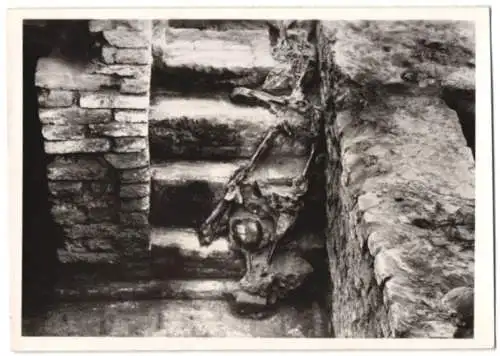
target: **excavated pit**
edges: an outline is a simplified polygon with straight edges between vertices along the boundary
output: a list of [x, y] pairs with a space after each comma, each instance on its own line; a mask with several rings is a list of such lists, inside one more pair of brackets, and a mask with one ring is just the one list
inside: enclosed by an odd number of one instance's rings
[[[330, 304], [326, 297], [331, 289], [326, 250], [324, 246], [324, 174], [321, 166], [311, 176], [311, 185], [314, 191], [309, 196], [288, 241], [282, 243], [299, 244], [302, 256], [315, 269], [303, 285], [275, 305], [258, 321], [253, 313], [241, 315], [235, 312], [232, 298], [236, 283], [244, 272], [241, 265], [227, 259], [242, 258], [225, 250], [221, 254], [208, 257], [189, 241], [187, 248], [165, 241], [151, 247], [150, 260], [140, 265], [128, 265], [128, 271], [123, 270], [119, 264], [106, 262], [89, 265], [71, 255], [58, 271], [58, 282], [51, 293], [53, 302], [37, 313], [23, 321], [23, 334], [35, 336], [196, 336], [303, 337], [332, 337], [330, 318]], [[257, 87], [262, 84], [272, 64], [267, 57], [263, 62], [256, 57], [255, 61], [244, 61], [228, 69], [213, 67], [210, 63], [201, 67], [189, 63], [171, 67], [158, 63], [153, 67], [151, 89], [152, 97], [157, 94], [229, 101], [228, 94], [235, 86]], [[214, 154], [199, 151], [211, 143], [209, 135], [203, 136], [212, 126], [186, 127], [186, 133], [203, 131], [200, 141], [182, 151], [165, 152], [160, 144], [155, 145], [155, 130], [150, 127], [151, 163], [155, 167], [162, 164], [168, 167], [174, 160], [193, 161], [193, 156], [215, 164], [248, 157], [258, 140], [252, 136], [255, 130], [262, 134], [259, 124], [242, 124], [245, 129], [250, 128], [244, 137], [232, 137], [238, 134], [230, 123], [226, 129], [216, 130], [213, 135], [235, 149]], [[184, 230], [185, 226], [198, 225], [213, 203], [213, 188], [203, 180], [170, 190], [169, 198], [174, 205], [184, 201], [192, 202], [171, 210], [167, 228], [179, 228], [179, 236], [193, 236]], [[200, 24], [172, 23], [175, 29], [205, 29], [221, 31], [230, 26], [232, 30], [257, 31], [257, 37], [268, 30], [263, 21], [240, 22], [236, 27], [215, 20]], [[154, 207], [149, 220], [153, 229], [158, 228], [160, 239], [165, 223], [164, 216]], [[306, 155], [305, 145], [301, 143], [297, 146], [279, 147], [285, 155]], [[202, 215], [191, 218], [186, 217], [201, 208]], [[266, 127], [272, 123], [269, 118], [261, 124]], [[306, 237], [300, 241], [293, 241], [297, 235]], [[249, 119], [244, 112], [242, 121]], [[205, 197], [199, 201], [192, 196]], [[153, 181], [152, 195], [156, 194]]]
[[[387, 91], [387, 102], [371, 103], [362, 113], [336, 106], [339, 84], [332, 68], [336, 65], [324, 50], [332, 51], [327, 37], [319, 40], [321, 80], [317, 82], [322, 104], [321, 135], [318, 149], [322, 158], [311, 179], [312, 192], [297, 222], [296, 231], [308, 230], [321, 237], [319, 248], [305, 249], [303, 257], [314, 267], [314, 272], [302, 286], [281, 302], [263, 320], [242, 322], [230, 312], [236, 282], [243, 274], [241, 258], [223, 249], [207, 256], [192, 247], [192, 234], [179, 229], [179, 236], [187, 236], [189, 250], [169, 240], [153, 249], [144, 269], [147, 281], [138, 282], [115, 266], [94, 269], [74, 264], [62, 273], [73, 283], [57, 291], [59, 300], [74, 304], [54, 304], [48, 320], [26, 320], [26, 334], [74, 335], [115, 335], [170, 336], [185, 332], [184, 336], [345, 337], [448, 337], [452, 329], [429, 303], [461, 282], [471, 283], [469, 268], [471, 257], [469, 182], [465, 177], [458, 188], [447, 173], [456, 178], [470, 171], [469, 163], [460, 146], [451, 109], [457, 114], [467, 145], [475, 156], [475, 116], [474, 91], [445, 88], [441, 94], [414, 94], [396, 89]], [[169, 66], [167, 59], [155, 57], [151, 87], [151, 98], [155, 94], [227, 100], [227, 93], [236, 86], [257, 87], [263, 83], [269, 63], [265, 62], [256, 72], [253, 61], [229, 70], [208, 64], [200, 66], [180, 61]], [[204, 177], [176, 185], [167, 179], [153, 181], [151, 191], [160, 197], [152, 199], [150, 223], [161, 235], [167, 227], [182, 228], [186, 225], [198, 225], [212, 208], [214, 190]], [[223, 125], [215, 134], [231, 149], [214, 154], [201, 148], [219, 142], [203, 132], [196, 138], [193, 127], [182, 123], [189, 145], [184, 151], [166, 150], [155, 133], [154, 125], [158, 125], [158, 132], [172, 130], [150, 122], [151, 163], [159, 170], [175, 163], [179, 156], [193, 164], [193, 156], [214, 161], [248, 157], [248, 152], [241, 152], [244, 143], [234, 129]], [[427, 205], [436, 203], [437, 212], [444, 214], [438, 207], [464, 205], [466, 218], [452, 217], [457, 221], [452, 235], [465, 241], [452, 242], [449, 231], [439, 230]], [[202, 21], [170, 21], [170, 26], [177, 30], [190, 29], [217, 31], [235, 29], [234, 23], [220, 20]], [[464, 188], [464, 196], [445, 195], [437, 191], [427, 191], [426, 182], [436, 180], [442, 189]], [[443, 121], [435, 128], [442, 129], [450, 147], [424, 125], [434, 125], [427, 117], [434, 116]], [[456, 265], [426, 265], [429, 250], [440, 258], [456, 261]], [[237, 30], [261, 31], [265, 27], [259, 22], [238, 22]], [[419, 162], [419, 147], [427, 147], [426, 135], [431, 137], [434, 153], [427, 153]], [[400, 126], [386, 125], [385, 118], [404, 111]], [[392, 268], [404, 259], [411, 272], [395, 275]], [[443, 160], [446, 175], [434, 175], [433, 170], [443, 168], [433, 163], [432, 154]], [[446, 163], [446, 152], [456, 159], [456, 166]], [[391, 214], [409, 222], [396, 225]], [[210, 320], [213, 330], [205, 329], [204, 320]], [[66, 330], [56, 325], [62, 321], [71, 327]], [[420, 170], [422, 164], [426, 170], [421, 176], [413, 173]], [[165, 202], [171, 206], [164, 211], [158, 208]], [[396, 172], [392, 179], [384, 180], [391, 171]], [[82, 318], [82, 310], [88, 315], [95, 313], [91, 318]], [[209, 125], [200, 127], [201, 132], [211, 129]], [[302, 331], [287, 333], [286, 327]], [[106, 283], [117, 276], [120, 282]], [[432, 108], [422, 114], [420, 108]], [[413, 216], [408, 212], [418, 212], [421, 216]], [[367, 211], [378, 204], [374, 213]], [[443, 269], [449, 277], [440, 276]], [[163, 188], [169, 193], [161, 197]], [[177, 267], [184, 262], [185, 269]]]

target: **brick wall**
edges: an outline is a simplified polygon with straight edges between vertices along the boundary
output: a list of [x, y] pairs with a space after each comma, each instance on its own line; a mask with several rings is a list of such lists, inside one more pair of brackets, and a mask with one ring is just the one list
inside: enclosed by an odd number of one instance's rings
[[62, 262], [117, 262], [125, 258], [142, 256], [148, 249], [149, 239], [148, 222], [150, 179], [149, 165], [148, 124], [149, 91], [151, 71], [151, 21], [101, 20], [90, 20], [89, 32], [101, 40], [100, 58], [85, 64], [54, 56], [40, 59], [37, 66], [35, 83], [38, 89], [39, 117], [43, 125], [44, 148], [52, 160], [47, 169], [52, 206], [52, 216], [64, 233], [64, 244], [59, 251], [59, 257]]

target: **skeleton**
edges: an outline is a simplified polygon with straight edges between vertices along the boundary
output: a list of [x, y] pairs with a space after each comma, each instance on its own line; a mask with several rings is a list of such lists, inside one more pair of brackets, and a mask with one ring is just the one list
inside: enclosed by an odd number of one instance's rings
[[[282, 121], [268, 131], [249, 161], [235, 171], [228, 181], [225, 193], [222, 199], [199, 229], [198, 234], [200, 245], [205, 246], [209, 245], [216, 239], [223, 236], [228, 238], [231, 248], [241, 251], [245, 258], [247, 274], [240, 283], [250, 294], [266, 295], [274, 282], [273, 277], [269, 277], [266, 281], [253, 281], [255, 273], [249, 278], [250, 271], [260, 268], [262, 264], [271, 269], [275, 253], [278, 245], [293, 226], [303, 205], [303, 199], [308, 190], [308, 181], [307, 174], [313, 162], [316, 152], [316, 146], [313, 141], [302, 173], [293, 180], [289, 195], [273, 193], [266, 196], [262, 191], [258, 182], [249, 178], [262, 160], [269, 152], [278, 136], [283, 135], [293, 139], [294, 132], [286, 121]], [[315, 59], [314, 52], [308, 51], [304, 53], [299, 50], [299, 55], [292, 58], [294, 62], [270, 73], [262, 86], [262, 90], [253, 90], [241, 87], [235, 88], [230, 96], [233, 101], [260, 105], [265, 107], [279, 118], [289, 110], [294, 110], [304, 113], [312, 109], [315, 114], [317, 109], [305, 100], [304, 85], [310, 73], [315, 67]], [[291, 52], [298, 51], [286, 30], [297, 23], [294, 20], [290, 23], [270, 24], [271, 43], [275, 45], [275, 57], [281, 55], [288, 58], [286, 52], [278, 50], [292, 46]], [[295, 84], [289, 95], [274, 95], [267, 92], [274, 84], [279, 86], [283, 68], [288, 68], [287, 79], [293, 78]], [[309, 270], [309, 265], [298, 257], [303, 267], [302, 271]], [[295, 288], [300, 281], [294, 281], [284, 289]], [[267, 272], [263, 270], [258, 276], [268, 276]], [[259, 259], [259, 263], [253, 264], [253, 258]], [[314, 130], [314, 119], [310, 130]], [[278, 293], [283, 296], [283, 289]], [[309, 47], [314, 47], [308, 42]], [[276, 275], [282, 275], [278, 271]]]
[[[307, 182], [306, 175], [315, 153], [314, 146], [311, 151], [305, 167], [301, 175], [293, 180], [292, 184], [294, 192], [290, 197], [281, 197], [275, 194], [268, 200], [262, 194], [258, 182], [248, 182], [247, 178], [255, 169], [259, 161], [272, 146], [272, 142], [276, 136], [282, 133], [290, 135], [290, 129], [287, 123], [282, 123], [269, 131], [247, 164], [236, 170], [228, 182], [224, 198], [220, 201], [207, 219], [201, 226], [199, 230], [200, 245], [205, 246], [210, 245], [216, 238], [226, 233], [227, 225], [229, 220], [229, 237], [233, 247], [239, 248], [248, 244], [253, 245], [253, 249], [262, 249], [272, 242], [273, 246], [268, 255], [268, 262], [270, 262], [278, 242], [285, 235], [292, 223], [301, 206], [300, 201], [307, 191]], [[255, 228], [254, 234], [261, 235], [260, 238], [255, 237], [249, 242], [244, 240], [236, 241], [237, 232], [243, 230], [239, 221], [229, 217], [234, 210], [242, 206], [252, 214], [260, 216], [265, 220], [270, 220], [274, 231], [270, 234], [262, 234], [261, 228], [256, 221], [251, 221]], [[246, 254], [247, 269], [252, 258]], [[244, 254], [247, 249], [243, 249]]]

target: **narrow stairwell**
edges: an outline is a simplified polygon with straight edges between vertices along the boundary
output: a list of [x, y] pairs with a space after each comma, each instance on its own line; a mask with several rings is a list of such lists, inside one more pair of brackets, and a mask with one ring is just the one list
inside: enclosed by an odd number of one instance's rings
[[[208, 247], [200, 247], [195, 230], [210, 213], [224, 193], [224, 187], [230, 176], [239, 165], [251, 156], [268, 129], [277, 123], [278, 118], [264, 108], [236, 105], [229, 100], [229, 93], [234, 86], [257, 87], [276, 63], [271, 55], [267, 28], [263, 25], [261, 29], [220, 31], [178, 27], [170, 30], [173, 34], [155, 57], [158, 62], [153, 68], [149, 125], [149, 137], [151, 168], [150, 211], [150, 279], [141, 283], [125, 282], [95, 286], [89, 285], [58, 291], [67, 297], [84, 292], [89, 301], [59, 305], [44, 321], [32, 321], [31, 329], [47, 335], [109, 336], [226, 337], [331, 337], [328, 326], [329, 314], [324, 308], [325, 291], [318, 293], [329, 278], [320, 272], [326, 270], [323, 228], [307, 217], [298, 225], [297, 240], [285, 247], [299, 250], [318, 271], [312, 279], [263, 318], [244, 318], [234, 313], [230, 295], [238, 289], [238, 281], [245, 273], [244, 257], [230, 249], [226, 240], [218, 240]], [[285, 192], [290, 189], [290, 182], [303, 171], [307, 149], [305, 138], [299, 137], [293, 140], [280, 142], [268, 160], [254, 172], [266, 191]], [[300, 128], [306, 124], [298, 113], [287, 118], [291, 126]], [[114, 301], [104, 302], [99, 298], [103, 294], [113, 297]]]
[[[226, 335], [284, 337], [313, 337], [326, 336], [318, 301], [306, 300], [285, 304], [270, 318], [259, 321], [239, 318], [232, 315], [229, 304], [216, 302], [238, 288], [237, 282], [245, 273], [243, 257], [230, 249], [226, 240], [219, 240], [209, 247], [200, 247], [195, 230], [208, 216], [224, 193], [224, 187], [230, 176], [243, 161], [250, 157], [268, 130], [277, 123], [277, 117], [261, 107], [238, 106], [229, 100], [230, 90], [237, 84], [256, 86], [263, 81], [267, 72], [276, 64], [271, 56], [267, 29], [258, 30], [202, 31], [194, 29], [170, 29], [176, 34], [165, 48], [164, 58], [169, 70], [163, 72], [165, 82], [155, 81], [150, 112], [150, 144], [152, 167], [151, 207], [150, 220], [152, 225], [151, 250], [154, 260], [154, 271], [166, 278], [189, 280], [192, 285], [206, 286], [203, 292], [206, 299], [201, 301], [201, 295], [194, 295], [195, 300], [184, 301], [176, 300], [180, 315], [186, 314], [185, 320], [177, 329], [180, 334], [193, 336], [208, 335], [217, 336]], [[294, 177], [298, 176], [304, 168], [304, 160], [299, 156], [306, 156], [307, 148], [303, 141], [283, 142], [268, 162], [258, 168], [255, 174], [268, 190], [286, 190]], [[304, 234], [303, 249], [322, 249], [321, 241], [314, 241], [315, 236]], [[287, 119], [293, 127], [303, 125], [303, 119], [298, 115]], [[185, 46], [186, 52], [178, 51]]]

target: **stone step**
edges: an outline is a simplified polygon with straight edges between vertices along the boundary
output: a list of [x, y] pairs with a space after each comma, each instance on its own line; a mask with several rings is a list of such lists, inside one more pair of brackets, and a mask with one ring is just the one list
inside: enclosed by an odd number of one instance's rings
[[230, 88], [236, 86], [242, 86], [255, 87], [263, 83], [270, 70], [277, 65], [271, 54], [271, 49], [268, 31], [264, 29], [231, 30], [225, 31], [173, 28], [166, 27], [157, 29], [153, 44], [153, 52], [154, 62], [152, 80], [152, 87], [173, 88], [198, 91], [203, 88]]
[[242, 277], [244, 273], [244, 261], [240, 255], [230, 250], [228, 243], [225, 239], [220, 239], [216, 241], [211, 245], [207, 247], [200, 246], [194, 229], [180, 228], [170, 228], [154, 227], [151, 231], [150, 244], [152, 267], [152, 274], [157, 278], [234, 278], [238, 279]]
[[[245, 269], [244, 259], [240, 254], [229, 249], [229, 245], [226, 239], [215, 240], [209, 247], [200, 247], [195, 230], [187, 228], [175, 228], [153, 227], [151, 233], [150, 243], [152, 266], [152, 273], [155, 278], [222, 278], [227, 279], [231, 278], [238, 279], [244, 275]], [[308, 231], [298, 231], [294, 235], [293, 241], [284, 245], [284, 249], [293, 249], [300, 252], [306, 258], [312, 260], [320, 258], [324, 251], [325, 244], [322, 235]]]
[[322, 309], [319, 303], [313, 301], [281, 306], [274, 315], [262, 320], [244, 319], [234, 314], [230, 304], [221, 300], [157, 300], [129, 301], [119, 301], [64, 303], [55, 304], [46, 312], [37, 317], [23, 318], [23, 336], [111, 336], [134, 337], [141, 336], [174, 337], [301, 337], [330, 337], [326, 311]]
[[225, 97], [186, 97], [158, 95], [152, 98], [151, 103], [149, 121], [149, 130], [150, 150], [152, 159], [221, 159], [250, 157], [270, 129], [283, 121], [287, 121], [293, 129], [296, 134], [294, 139], [281, 135], [277, 137], [272, 154], [292, 156], [306, 154], [308, 150], [307, 130], [310, 126], [308, 119], [298, 113], [291, 111], [287, 114], [280, 117], [261, 107], [253, 107], [234, 104]]
[[[223, 196], [226, 183], [235, 170], [247, 161], [241, 160], [223, 162], [201, 161], [175, 161], [151, 165], [151, 204], [150, 221], [153, 225], [164, 226], [197, 227], [207, 218], [218, 202]], [[264, 194], [274, 190], [284, 194], [292, 192], [291, 184], [292, 180], [300, 175], [306, 164], [306, 157], [302, 158], [269, 157], [259, 165], [250, 178], [258, 180]]]
[[240, 30], [259, 29], [268, 29], [267, 20], [259, 20], [247, 19], [249, 20], [233, 19], [201, 20], [197, 19], [183, 19], [181, 20], [168, 20], [167, 24], [172, 28], [183, 28], [206, 29], [216, 30], [220, 31], [240, 29]]
[[174, 279], [170, 280], [160, 279], [154, 279], [145, 281], [119, 281], [78, 283], [59, 285], [55, 287], [55, 295], [58, 301], [63, 302], [109, 300], [137, 300], [160, 299], [186, 299], [191, 300], [198, 299], [225, 300], [227, 295], [239, 289], [237, 280], [225, 279], [202, 279], [184, 280]]
[[[230, 250], [227, 241], [221, 238], [208, 247], [200, 247], [197, 238], [195, 229], [187, 228], [152, 226], [150, 234], [150, 248], [148, 253], [125, 260], [117, 255], [104, 252], [92, 252], [82, 253], [59, 250], [60, 266], [57, 278], [57, 284], [70, 295], [88, 295], [120, 295], [128, 292], [139, 295], [155, 295], [157, 286], [154, 281], [184, 279], [238, 279], [242, 277], [245, 271], [243, 257], [238, 253]], [[296, 228], [287, 236], [286, 241], [279, 248], [296, 250], [318, 270], [322, 268], [322, 264], [325, 260], [325, 239], [320, 229], [306, 223], [312, 220], [306, 216], [304, 224], [298, 223]], [[133, 284], [138, 283], [138, 289], [128, 291], [116, 288]], [[88, 285], [108, 286], [104, 288], [99, 287], [95, 292], [91, 288], [87, 291]], [[143, 286], [142, 281], [150, 281]], [[169, 296], [161, 294], [162, 298]]]

